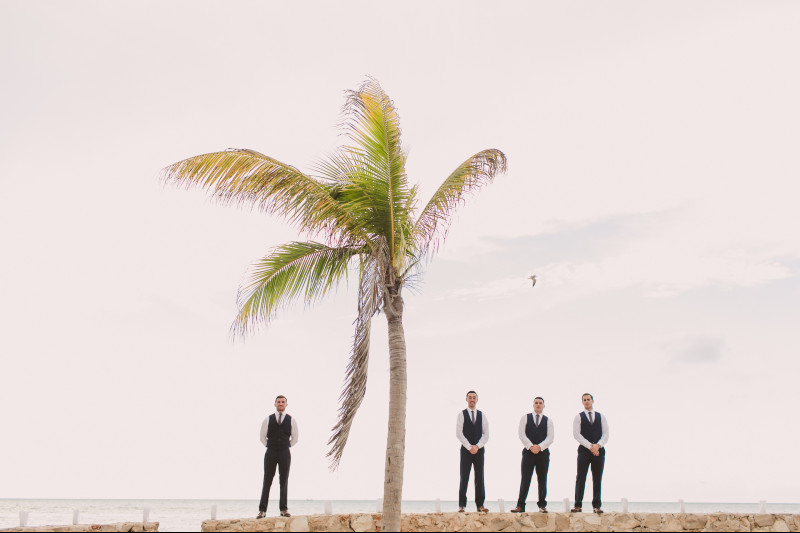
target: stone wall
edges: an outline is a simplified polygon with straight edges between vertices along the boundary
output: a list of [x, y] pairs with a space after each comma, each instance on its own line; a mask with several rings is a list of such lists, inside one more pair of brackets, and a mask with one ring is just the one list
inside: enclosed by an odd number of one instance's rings
[[[588, 532], [605, 531], [641, 531], [645, 532], [666, 531], [774, 531], [779, 532], [800, 531], [800, 515], [756, 514], [729, 514], [725, 513], [705, 514], [607, 513], [600, 515], [589, 513], [545, 513], [513, 513], [456, 513], [402, 514], [402, 531], [414, 532], [431, 531], [465, 532], [490, 531], [584, 531]], [[348, 515], [321, 515], [299, 516], [289, 518], [273, 517], [262, 519], [218, 520], [207, 520], [202, 523], [202, 531], [209, 532], [235, 531], [239, 532], [260, 531], [290, 532], [313, 531], [353, 531], [357, 532], [380, 531], [381, 514], [352, 514]]]
[[5, 529], [0, 529], [0, 532], [147, 532], [158, 531], [159, 526], [159, 522], [147, 522], [146, 524], [141, 522], [120, 522], [122, 523], [100, 524], [93, 524], [50, 526], [21, 527]]

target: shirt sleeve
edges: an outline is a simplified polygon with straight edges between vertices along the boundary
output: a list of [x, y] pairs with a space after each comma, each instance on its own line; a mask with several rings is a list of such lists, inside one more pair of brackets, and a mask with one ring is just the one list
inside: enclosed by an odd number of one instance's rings
[[260, 431], [260, 440], [262, 444], [266, 447], [267, 443], [268, 418], [266, 418], [262, 423]]
[[527, 418], [527, 414], [522, 416], [519, 423], [518, 434], [519, 438], [523, 445], [525, 449], [529, 449], [533, 445], [531, 441], [527, 437], [526, 432]]
[[554, 423], [550, 417], [548, 417], [547, 430], [547, 436], [543, 442], [539, 444], [542, 451], [543, 451], [550, 447], [554, 440]]
[[463, 433], [463, 427], [464, 423], [463, 412], [459, 412], [457, 416], [456, 435], [457, 439], [460, 441], [464, 448], [469, 449], [471, 446], [469, 442]]
[[580, 413], [575, 418], [573, 424], [573, 435], [575, 439], [581, 445], [588, 449], [591, 449], [591, 443], [585, 438], [581, 435], [580, 430], [581, 422]]
[[482, 413], [482, 435], [480, 439], [477, 444], [478, 448], [482, 448], [488, 443], [489, 437], [489, 426], [488, 419], [484, 413]]
[[299, 442], [299, 432], [298, 425], [294, 417], [291, 417], [291, 434], [289, 446], [291, 447], [295, 445]]
[[609, 427], [607, 419], [605, 415], [601, 413], [601, 419], [602, 435], [598, 443], [600, 447], [604, 447], [609, 438]]

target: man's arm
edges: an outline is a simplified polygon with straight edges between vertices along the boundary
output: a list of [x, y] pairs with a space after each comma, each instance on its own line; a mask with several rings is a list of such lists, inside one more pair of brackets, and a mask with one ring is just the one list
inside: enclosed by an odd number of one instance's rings
[[477, 444], [477, 447], [480, 448], [484, 447], [488, 443], [489, 437], [489, 427], [488, 420], [485, 414], [486, 413], [482, 413], [482, 434], [481, 438]]
[[526, 431], [527, 419], [527, 415], [523, 415], [521, 419], [519, 424], [518, 435], [525, 449], [530, 449], [531, 446], [533, 446], [532, 442], [527, 438]]
[[609, 429], [608, 422], [605, 415], [602, 413], [601, 418], [602, 435], [598, 443], [600, 447], [604, 447], [609, 438]]
[[574, 438], [578, 441], [580, 445], [586, 448], [591, 450], [592, 444], [585, 438], [581, 435], [580, 430], [581, 422], [580, 413], [575, 418], [573, 424], [573, 434]]
[[291, 417], [291, 433], [289, 446], [291, 447], [295, 445], [299, 442], [299, 432], [297, 423], [294, 417]]
[[463, 427], [464, 423], [463, 412], [459, 412], [457, 416], [456, 435], [457, 439], [461, 442], [462, 446], [468, 450], [470, 449], [471, 445], [464, 435], [463, 432]]
[[267, 445], [267, 433], [269, 416], [262, 423], [260, 433], [260, 440], [262, 444], [266, 447]]
[[539, 444], [542, 451], [546, 450], [547, 448], [551, 446], [554, 440], [554, 424], [551, 418], [548, 416], [547, 431], [547, 436], [544, 441]]

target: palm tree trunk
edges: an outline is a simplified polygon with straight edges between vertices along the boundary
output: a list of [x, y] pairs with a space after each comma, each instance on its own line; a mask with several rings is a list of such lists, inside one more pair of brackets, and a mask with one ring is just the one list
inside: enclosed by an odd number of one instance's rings
[[388, 331], [390, 366], [390, 405], [387, 441], [382, 522], [382, 531], [400, 531], [405, 442], [405, 429], [407, 389], [406, 347], [402, 320], [403, 304], [399, 287], [387, 291], [384, 309], [388, 322]]

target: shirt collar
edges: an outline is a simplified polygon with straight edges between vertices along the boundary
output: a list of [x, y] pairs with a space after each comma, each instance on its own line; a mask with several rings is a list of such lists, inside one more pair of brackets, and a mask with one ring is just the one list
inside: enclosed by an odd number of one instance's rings
[[[277, 420], [280, 414], [277, 410], [275, 413], [275, 416], [276, 420]], [[285, 418], [286, 417], [288, 413], [285, 410], [283, 413], [283, 418]]]

